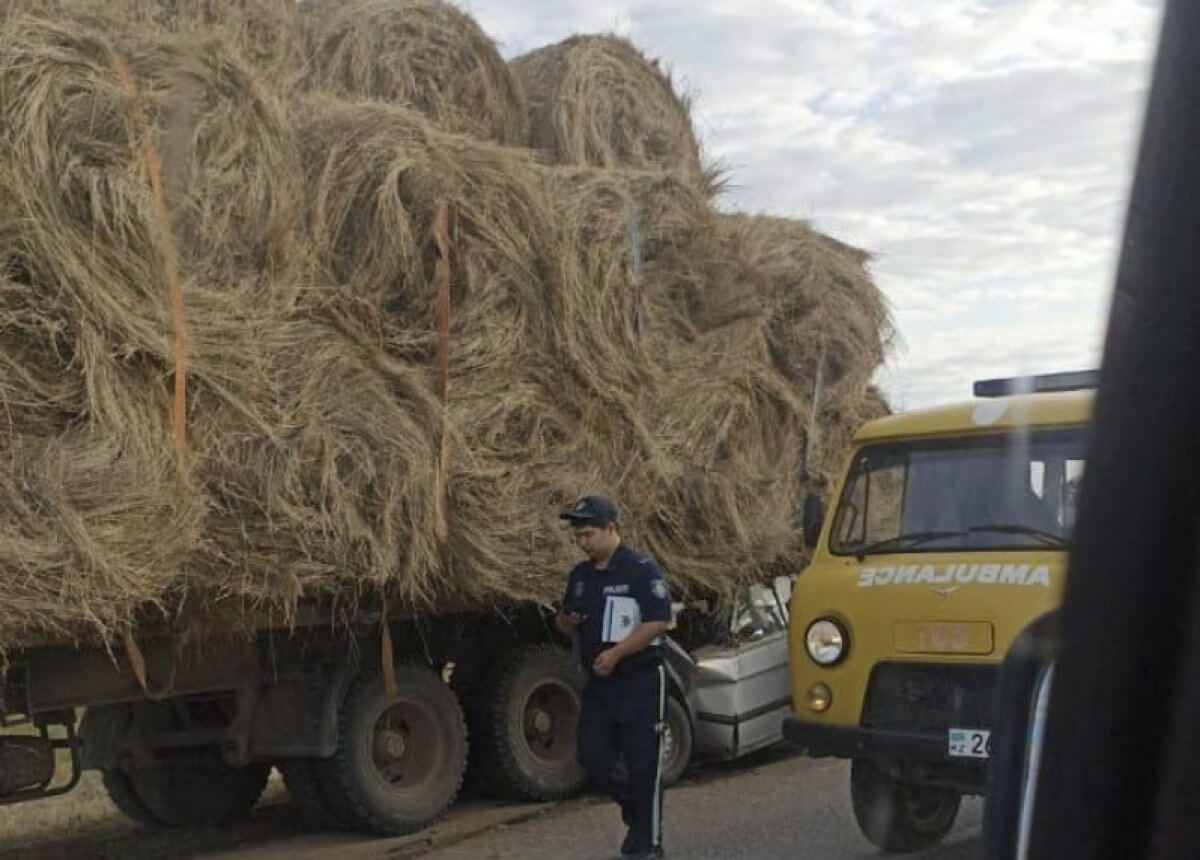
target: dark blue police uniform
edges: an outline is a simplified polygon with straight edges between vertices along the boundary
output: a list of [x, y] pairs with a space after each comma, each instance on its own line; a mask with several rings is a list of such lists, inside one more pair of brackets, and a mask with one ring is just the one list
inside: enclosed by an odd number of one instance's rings
[[[591, 666], [598, 655], [642, 622], [670, 620], [670, 594], [664, 576], [652, 560], [622, 545], [602, 570], [589, 560], [576, 566], [569, 575], [563, 608], [585, 617], [577, 630], [580, 659], [587, 678], [578, 730], [577, 758], [592, 782], [619, 803], [630, 834], [625, 846], [630, 853], [648, 853], [661, 849], [661, 735], [664, 723], [667, 688], [659, 643], [621, 660], [610, 677], [597, 677]], [[613, 770], [618, 761], [624, 761], [628, 777], [622, 780]]]

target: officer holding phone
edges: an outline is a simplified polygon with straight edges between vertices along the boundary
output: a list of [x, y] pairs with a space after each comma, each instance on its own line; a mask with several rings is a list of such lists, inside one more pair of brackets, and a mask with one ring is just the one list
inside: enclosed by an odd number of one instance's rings
[[[554, 620], [560, 632], [575, 639], [586, 678], [578, 731], [578, 760], [592, 782], [619, 804], [628, 832], [621, 849], [622, 855], [645, 859], [664, 857], [661, 838], [661, 736], [665, 719], [666, 681], [660, 649], [670, 618], [670, 594], [664, 576], [653, 561], [625, 546], [620, 537], [617, 507], [607, 498], [587, 495], [561, 516], [571, 524], [578, 544], [587, 558], [570, 572], [562, 609]], [[629, 778], [619, 779], [613, 766], [623, 759]]]

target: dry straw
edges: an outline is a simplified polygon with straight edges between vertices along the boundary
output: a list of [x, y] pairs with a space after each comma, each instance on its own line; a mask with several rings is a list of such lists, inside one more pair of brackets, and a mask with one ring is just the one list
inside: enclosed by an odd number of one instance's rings
[[371, 99], [412, 106], [447, 130], [471, 134], [483, 139], [514, 145], [523, 144], [527, 135], [523, 99], [513, 76], [493, 42], [471, 17], [443, 0], [314, 0], [304, 16], [308, 55], [304, 85], [308, 90], [326, 92], [348, 100]]
[[[795, 565], [802, 556], [794, 514], [805, 490], [827, 485], [856, 423], [884, 407], [867, 385], [887, 346], [889, 315], [859, 253], [791, 220], [714, 213], [686, 109], [665, 76], [625, 43], [607, 36], [568, 40], [513, 64], [532, 94], [534, 140], [558, 165], [503, 143], [527, 141], [519, 91], [491, 43], [470, 18], [442, 3], [373, 1], [305, 6], [307, 95], [297, 94], [275, 60], [252, 54], [253, 35], [281, 14], [281, 59], [294, 10], [259, 3], [193, 7], [129, 0], [122, 26], [95, 22], [84, 0], [72, 0], [73, 24], [14, 14], [21, 0], [0, 7], [0, 564], [0, 644], [39, 634], [110, 636], [147, 609], [193, 627], [250, 625], [261, 611], [287, 621], [307, 602], [344, 619], [386, 598], [410, 609], [480, 608], [554, 599], [575, 552], [555, 515], [576, 494], [597, 489], [620, 498], [630, 539], [654, 553], [680, 593], [727, 594], [741, 581]], [[168, 241], [178, 247], [186, 325], [188, 450], [181, 462], [170, 441], [173, 322], [167, 286]], [[161, 158], [170, 224], [154, 217], [145, 153]], [[819, 364], [827, 384], [814, 423], [811, 398]], [[816, 463], [803, 461], [813, 423], [822, 433]], [[120, 63], [132, 69], [135, 96], [121, 86]]]
[[293, 84], [304, 60], [299, 5], [295, 0], [0, 0], [0, 20], [23, 14], [35, 14], [51, 21], [84, 23], [113, 35], [156, 36], [182, 35], [205, 38], [218, 37], [233, 51], [273, 83], [286, 87]]
[[[211, 403], [235, 413], [253, 413], [246, 385], [257, 362], [241, 338], [229, 338], [247, 308], [271, 295], [272, 274], [287, 270], [295, 245], [291, 233], [298, 163], [279, 108], [250, 74], [215, 43], [192, 46], [160, 40], [115, 43], [84, 27], [16, 16], [7, 20], [0, 43], [0, 294], [4, 461], [14, 470], [10, 489], [22, 493], [6, 510], [22, 520], [4, 531], [10, 555], [0, 565], [47, 597], [42, 609], [17, 611], [29, 602], [5, 601], [0, 629], [52, 628], [86, 619], [104, 632], [177, 582], [184, 558], [194, 545], [206, 506], [190, 461], [180, 475], [168, 423], [173, 356], [165, 241], [176, 238], [184, 266], [194, 412]], [[175, 224], [165, 226], [154, 216], [144, 155], [146, 132], [169, 159], [164, 179]], [[121, 63], [132, 68], [138, 97], [132, 98], [122, 82]], [[76, 474], [64, 478], [72, 457], [80, 460]], [[235, 279], [238, 268], [254, 273]]]
[[[801, 550], [795, 516], [805, 491], [824, 488], [832, 459], [841, 457], [849, 437], [839, 424], [854, 420], [853, 410], [882, 355], [888, 314], [864, 266], [865, 257], [832, 243], [799, 221], [719, 214], [695, 245], [678, 249], [662, 263], [662, 317], [674, 323], [661, 329], [656, 351], [666, 356], [667, 374], [652, 412], [654, 432], [674, 460], [687, 465], [681, 476], [654, 495], [660, 527], [651, 532], [657, 553], [670, 556], [708, 583], [727, 583], [737, 567], [749, 575], [798, 561]], [[817, 439], [816, 464], [804, 462], [818, 366], [823, 360], [825, 381], [816, 426], [831, 436], [838, 450]], [[874, 320], [873, 337], [863, 336], [862, 316]]]
[[519, 57], [510, 64], [529, 105], [531, 144], [562, 164], [670, 170], [702, 181], [702, 163], [686, 100], [677, 95], [670, 78], [625, 39], [607, 36], [577, 36]]

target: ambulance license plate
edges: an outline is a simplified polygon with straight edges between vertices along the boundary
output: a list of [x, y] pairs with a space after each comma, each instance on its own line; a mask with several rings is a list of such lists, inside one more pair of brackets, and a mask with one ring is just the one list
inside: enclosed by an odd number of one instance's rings
[[953, 758], [967, 758], [986, 759], [990, 757], [992, 751], [991, 732], [987, 730], [960, 728], [950, 728], [948, 735], [948, 755]]

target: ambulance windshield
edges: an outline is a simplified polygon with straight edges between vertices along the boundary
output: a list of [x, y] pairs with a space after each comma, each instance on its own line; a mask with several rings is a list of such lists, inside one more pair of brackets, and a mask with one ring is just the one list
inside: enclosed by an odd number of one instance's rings
[[892, 442], [865, 447], [856, 456], [834, 520], [830, 549], [836, 554], [874, 554], [888, 552], [929, 552], [1064, 548], [1073, 528], [1077, 499], [1084, 468], [1084, 443], [1082, 427], [950, 440]]

